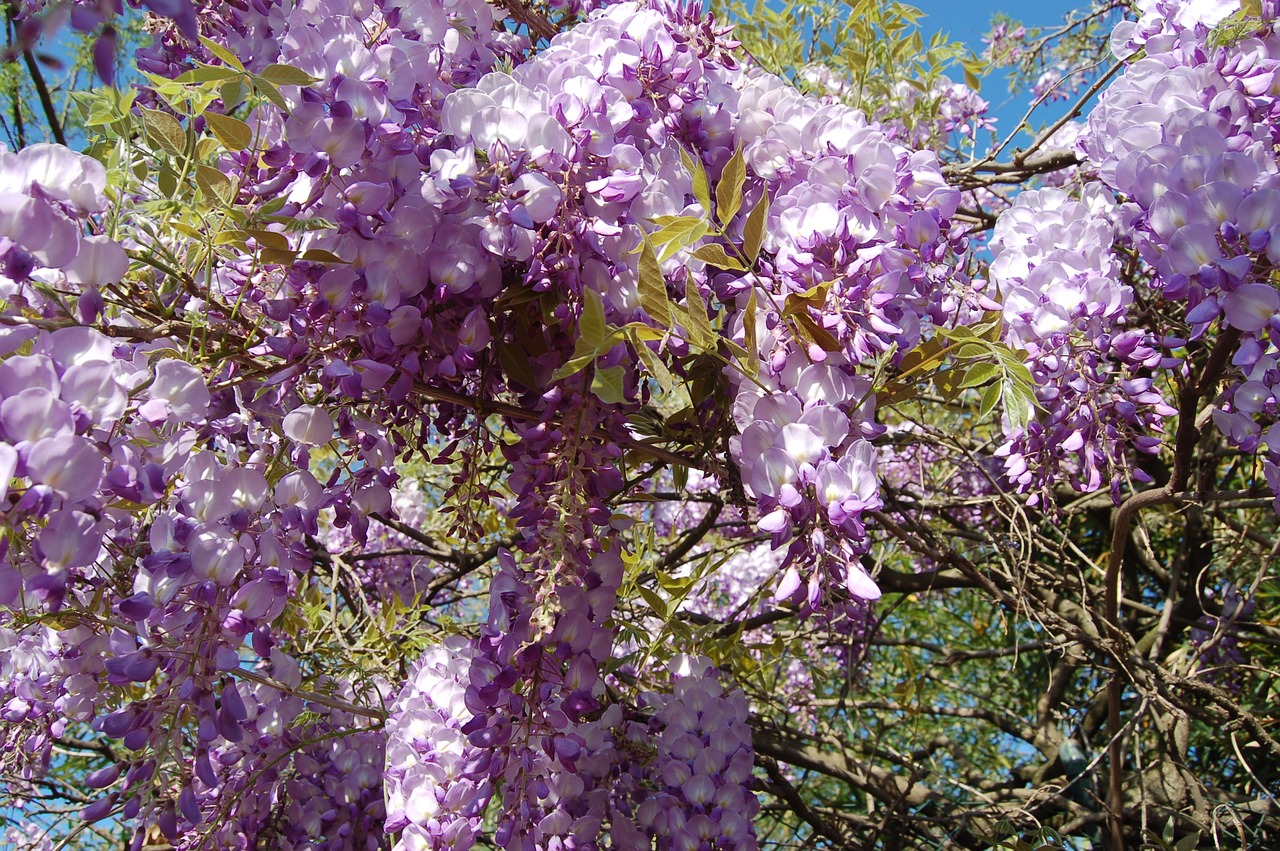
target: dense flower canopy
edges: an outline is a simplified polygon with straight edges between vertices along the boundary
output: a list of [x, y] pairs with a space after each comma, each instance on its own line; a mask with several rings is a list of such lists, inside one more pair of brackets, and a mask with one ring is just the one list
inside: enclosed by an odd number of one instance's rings
[[[58, 768], [68, 736], [102, 743], [78, 818], [125, 826], [133, 847], [377, 849], [757, 849], [763, 778], [780, 770], [753, 746], [753, 705], [726, 660], [644, 641], [682, 612], [707, 622], [786, 611], [841, 638], [840, 663], [856, 668], [877, 584], [873, 529], [902, 529], [901, 500], [936, 462], [900, 403], [922, 393], [922, 378], [973, 404], [972, 423], [995, 415], [993, 444], [956, 474], [966, 497], [1041, 504], [1100, 491], [1119, 503], [1158, 479], [1148, 457], [1184, 448], [1189, 420], [1211, 421], [1266, 481], [1280, 511], [1279, 123], [1280, 45], [1270, 5], [1233, 40], [1212, 34], [1233, 5], [1150, 3], [1110, 41], [1124, 67], [1075, 136], [1071, 178], [1017, 194], [995, 222], [986, 272], [975, 274], [962, 192], [924, 141], [984, 126], [985, 101], [946, 80], [940, 131], [864, 115], [820, 74], [827, 96], [808, 95], [760, 67], [698, 3], [661, 0], [562, 7], [564, 31], [532, 42], [502, 10], [478, 0], [151, 2], [156, 37], [136, 58], [150, 86], [98, 94], [94, 155], [42, 143], [0, 154], [0, 709], [5, 774], [31, 785]], [[82, 2], [24, 4], [19, 27], [31, 42], [64, 16], [102, 41], [120, 10]], [[338, 605], [382, 631], [428, 637], [376, 663], [343, 630]], [[676, 565], [714, 524], [739, 553], [680, 573]], [[1152, 494], [1187, 491], [1187, 471], [1177, 459]], [[344, 668], [316, 650], [333, 634], [354, 660]], [[779, 664], [794, 689], [816, 688], [810, 673]], [[675, 490], [679, 508], [653, 507]]]

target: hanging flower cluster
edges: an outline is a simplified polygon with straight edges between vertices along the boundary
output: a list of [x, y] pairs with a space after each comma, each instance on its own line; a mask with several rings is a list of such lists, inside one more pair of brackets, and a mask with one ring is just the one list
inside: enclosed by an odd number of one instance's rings
[[[1108, 90], [1091, 115], [1081, 145], [1102, 181], [1126, 199], [1117, 213], [1136, 250], [1155, 273], [1152, 285], [1163, 298], [1185, 305], [1191, 341], [1218, 325], [1238, 341], [1231, 358], [1231, 383], [1213, 417], [1220, 430], [1242, 451], [1262, 453], [1269, 482], [1280, 485], [1280, 426], [1275, 425], [1280, 372], [1276, 367], [1280, 329], [1280, 295], [1274, 280], [1280, 257], [1280, 165], [1275, 154], [1280, 103], [1274, 82], [1280, 66], [1280, 41], [1271, 22], [1235, 43], [1214, 46], [1209, 30], [1237, 8], [1233, 3], [1188, 5], [1149, 3], [1140, 22], [1118, 24], [1111, 43], [1122, 57], [1142, 45], [1146, 51]], [[1274, 4], [1264, 4], [1263, 21], [1275, 21]]]

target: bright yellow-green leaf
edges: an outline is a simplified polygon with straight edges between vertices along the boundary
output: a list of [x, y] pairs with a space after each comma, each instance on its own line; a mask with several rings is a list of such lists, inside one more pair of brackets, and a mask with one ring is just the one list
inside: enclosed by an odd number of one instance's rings
[[584, 354], [576, 355], [557, 369], [553, 374], [552, 379], [557, 381], [575, 374], [579, 372], [594, 361], [597, 353], [593, 350]]
[[141, 116], [148, 137], [169, 153], [181, 157], [185, 152], [187, 139], [185, 128], [171, 115], [162, 111], [142, 107]]
[[707, 175], [700, 159], [695, 160], [681, 147], [680, 154], [685, 168], [692, 178], [694, 195], [709, 217], [713, 211], [711, 200]]
[[713, 243], [701, 246], [692, 253], [693, 257], [718, 268], [734, 271], [745, 271], [745, 267], [736, 259], [729, 256], [721, 245]]
[[277, 85], [289, 85], [308, 86], [318, 81], [318, 79], [295, 67], [282, 64], [271, 64], [261, 72], [261, 77]]
[[646, 342], [662, 341], [667, 335], [665, 331], [660, 331], [642, 323], [634, 322], [625, 326], [626, 332], [631, 339]]
[[641, 307], [654, 319], [665, 327], [671, 324], [671, 306], [667, 293], [665, 277], [662, 273], [659, 261], [649, 240], [645, 238], [640, 248], [638, 286]]
[[625, 369], [621, 366], [616, 366], [596, 370], [592, 378], [591, 390], [593, 394], [603, 401], [609, 404], [619, 404], [625, 401]]
[[277, 86], [269, 80], [257, 75], [251, 75], [251, 79], [256, 90], [269, 100], [273, 104], [283, 111], [288, 112], [289, 108], [287, 100], [285, 99]]
[[244, 65], [234, 53], [224, 46], [206, 37], [201, 36], [200, 41], [208, 50], [227, 65], [239, 72], [245, 71]]
[[185, 84], [196, 84], [217, 82], [240, 77], [242, 72], [231, 68], [198, 63], [197, 67], [174, 78], [174, 82]]
[[960, 387], [965, 388], [977, 387], [988, 382], [1000, 373], [1000, 369], [995, 363], [976, 363], [966, 369], [963, 378], [960, 382]]
[[705, 349], [712, 349], [716, 343], [716, 335], [712, 328], [705, 303], [695, 282], [689, 280], [686, 286], [686, 298], [689, 320], [688, 329], [690, 336], [690, 342], [696, 346]]
[[751, 375], [755, 375], [758, 371], [758, 353], [759, 349], [757, 334], [757, 302], [754, 286], [750, 291], [743, 319], [745, 349], [748, 351], [748, 357], [743, 364]]
[[248, 89], [243, 78], [238, 76], [223, 83], [219, 88], [219, 95], [223, 102], [224, 109], [229, 111], [243, 102], [248, 93]]
[[254, 134], [249, 125], [238, 119], [218, 113], [212, 112], [203, 115], [210, 130], [219, 141], [231, 151], [239, 151], [244, 150], [252, 144]]
[[739, 147], [726, 165], [716, 189], [717, 215], [722, 224], [727, 225], [737, 213], [742, 203], [742, 192], [746, 176], [746, 169], [741, 147]]
[[993, 411], [1001, 395], [1001, 385], [997, 383], [988, 386], [984, 391], [980, 403], [979, 418], [984, 419]]
[[764, 239], [769, 209], [769, 200], [768, 193], [764, 192], [748, 214], [744, 230], [744, 253], [749, 262], [754, 263], [758, 258]]
[[678, 220], [667, 225], [650, 235], [650, 239], [655, 246], [666, 246], [659, 256], [660, 263], [677, 251], [697, 242], [703, 238], [709, 230], [709, 225], [704, 221], [695, 217], [680, 217]]
[[229, 204], [234, 198], [235, 190], [233, 184], [227, 176], [217, 169], [203, 164], [197, 164], [195, 174], [197, 185], [211, 200], [223, 204]]
[[656, 381], [664, 394], [670, 392], [674, 383], [670, 372], [660, 356], [641, 340], [633, 340], [632, 344], [650, 376]]
[[598, 292], [587, 288], [583, 293], [583, 307], [578, 326], [579, 340], [596, 352], [604, 341], [607, 330], [602, 299]]

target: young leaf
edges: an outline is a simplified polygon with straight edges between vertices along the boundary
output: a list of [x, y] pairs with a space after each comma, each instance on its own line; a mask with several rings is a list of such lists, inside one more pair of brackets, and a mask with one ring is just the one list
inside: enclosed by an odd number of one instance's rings
[[807, 341], [816, 343], [824, 350], [830, 352], [839, 351], [840, 347], [839, 343], [831, 333], [821, 326], [806, 312], [800, 312], [793, 315], [797, 322], [801, 337]]
[[1000, 368], [996, 364], [983, 362], [971, 365], [965, 372], [959, 386], [963, 388], [970, 388], [979, 386], [986, 383], [1000, 373]]
[[594, 351], [598, 351], [604, 340], [607, 332], [602, 299], [599, 293], [591, 289], [586, 289], [583, 294], [584, 300], [582, 313], [578, 323], [579, 339], [579, 345], [586, 344]]
[[214, 112], [210, 112], [203, 115], [210, 130], [219, 141], [231, 151], [243, 151], [253, 143], [253, 132], [249, 125], [238, 119]]
[[296, 252], [276, 249], [262, 249], [259, 255], [263, 263], [268, 264], [274, 264], [286, 266], [292, 266], [297, 258]]
[[1034, 397], [1019, 388], [1009, 385], [1004, 386], [1003, 396], [1006, 414], [1013, 428], [1023, 428], [1030, 420], [1033, 413]]
[[647, 237], [642, 243], [640, 251], [638, 288], [641, 307], [654, 319], [665, 327], [671, 325], [671, 305], [667, 295], [666, 282], [657, 257]]
[[[552, 374], [552, 381], [558, 381], [575, 374], [579, 372], [594, 361], [596, 356], [596, 352], [592, 350], [580, 355], [576, 354], [573, 358], [563, 364]], [[581, 346], [580, 340], [578, 345]]]
[[769, 208], [769, 199], [766, 191], [749, 212], [744, 231], [744, 253], [748, 260], [753, 263], [758, 258], [764, 239]]
[[270, 64], [261, 73], [261, 77], [277, 85], [289, 85], [308, 86], [318, 81], [318, 79], [293, 66], [281, 64]]
[[711, 228], [705, 221], [698, 220], [688, 231], [681, 231], [678, 237], [668, 242], [659, 255], [659, 263], [664, 262], [680, 250], [701, 240]]
[[593, 376], [591, 388], [593, 394], [603, 401], [609, 404], [621, 404], [625, 399], [625, 375], [623, 366], [616, 366], [596, 370]]
[[256, 89], [274, 105], [286, 113], [289, 111], [289, 105], [277, 86], [269, 80], [257, 75], [251, 75], [251, 79]]
[[654, 612], [664, 619], [668, 617], [668, 602], [655, 592], [640, 585], [637, 589], [640, 595], [651, 608]]
[[710, 349], [716, 345], [716, 337], [707, 314], [707, 309], [697, 285], [690, 279], [686, 286], [686, 301], [688, 306], [690, 342], [699, 348]]
[[238, 76], [223, 83], [219, 88], [219, 95], [223, 102], [224, 110], [231, 110], [243, 102], [248, 93], [248, 89], [242, 77]]
[[499, 361], [507, 380], [508, 384], [514, 383], [531, 390], [536, 389], [538, 385], [530, 364], [528, 356], [514, 344], [508, 343], [499, 343], [498, 348]]
[[718, 244], [712, 243], [700, 247], [691, 253], [693, 257], [718, 268], [733, 271], [745, 271], [745, 267], [737, 260], [727, 254], [722, 246]]
[[673, 377], [660, 356], [640, 340], [633, 340], [632, 345], [649, 374], [657, 383], [664, 394], [669, 393], [674, 385]]
[[209, 65], [202, 63], [197, 63], [197, 67], [174, 78], [174, 82], [186, 84], [217, 82], [239, 77], [242, 73], [232, 68]]
[[746, 176], [746, 170], [741, 147], [739, 147], [726, 165], [716, 189], [717, 216], [722, 224], [727, 226], [742, 206], [742, 192]]
[[988, 386], [984, 391], [981, 399], [979, 413], [979, 419], [984, 420], [991, 414], [1000, 398], [1001, 394], [1001, 385], [997, 383]]
[[694, 194], [699, 203], [704, 209], [708, 217], [713, 211], [710, 195], [707, 175], [700, 159], [695, 161], [682, 147], [680, 151], [681, 158], [685, 168], [692, 178]]
[[142, 107], [141, 116], [147, 135], [165, 150], [176, 156], [182, 156], [186, 148], [186, 132], [182, 125], [171, 115], [162, 111]]
[[672, 242], [679, 242], [681, 248], [697, 239], [687, 240], [690, 234], [700, 228], [703, 236], [707, 231], [707, 225], [702, 219], [691, 216], [680, 216], [662, 226], [659, 230], [648, 236], [655, 246], [662, 246]]
[[300, 260], [316, 263], [329, 264], [347, 264], [348, 262], [332, 252], [322, 249], [313, 249], [304, 250], [299, 256]]
[[239, 72], [245, 72], [245, 67], [238, 57], [226, 47], [206, 37], [201, 36], [200, 41], [208, 50], [227, 65]]
[[243, 232], [250, 238], [254, 239], [261, 248], [282, 251], [290, 250], [290, 244], [288, 239], [285, 235], [278, 232], [254, 229], [250, 229]]
[[224, 204], [230, 203], [234, 198], [235, 191], [232, 182], [218, 169], [202, 164], [197, 164], [195, 174], [197, 185], [204, 194], [208, 196], [210, 200]]
[[758, 371], [758, 342], [756, 325], [757, 321], [757, 304], [754, 286], [750, 291], [743, 318], [744, 338], [745, 347], [749, 355], [744, 364], [750, 374], [755, 375]]

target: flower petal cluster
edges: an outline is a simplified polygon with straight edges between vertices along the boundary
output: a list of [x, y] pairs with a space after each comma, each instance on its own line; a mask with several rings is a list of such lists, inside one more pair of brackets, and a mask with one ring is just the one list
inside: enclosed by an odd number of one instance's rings
[[[1104, 186], [1090, 182], [1078, 200], [1055, 188], [1024, 191], [998, 220], [992, 242], [991, 278], [1003, 299], [1004, 341], [1026, 353], [1038, 400], [1048, 413], [1022, 428], [1006, 428], [1008, 440], [997, 452], [1005, 459], [1005, 476], [1019, 488], [1037, 491], [1052, 485], [1065, 473], [1077, 489], [1088, 493], [1108, 483], [1118, 488], [1121, 478], [1116, 472], [1130, 468], [1129, 448], [1154, 451], [1156, 443], [1147, 436], [1174, 412], [1146, 376], [1151, 369], [1171, 364], [1159, 339], [1128, 326], [1133, 289], [1120, 281], [1119, 264], [1113, 253], [1115, 205]], [[1130, 471], [1140, 479], [1142, 470]]]
[[1280, 332], [1280, 296], [1273, 281], [1280, 258], [1280, 166], [1274, 153], [1280, 105], [1274, 81], [1280, 68], [1280, 38], [1274, 30], [1275, 4], [1267, 4], [1256, 31], [1228, 44], [1211, 45], [1209, 28], [1237, 9], [1238, 3], [1149, 3], [1138, 26], [1117, 25], [1112, 44], [1145, 45], [1145, 55], [1130, 65], [1093, 110], [1081, 145], [1101, 180], [1125, 199], [1118, 218], [1132, 235], [1133, 246], [1154, 273], [1152, 286], [1161, 298], [1184, 305], [1192, 341], [1218, 329], [1239, 339], [1231, 357], [1230, 383], [1213, 418], [1228, 440], [1246, 452], [1263, 452], [1268, 471], [1280, 460], [1280, 429], [1275, 424], [1277, 336]]
[[752, 791], [751, 772], [754, 756], [747, 720], [749, 707], [741, 690], [725, 690], [709, 658], [680, 655], [672, 661], [673, 686], [670, 693], [649, 693], [643, 701], [654, 710], [648, 733], [657, 746], [653, 770], [657, 790], [642, 797], [635, 805], [635, 823], [655, 839], [660, 851], [682, 851], [705, 848], [747, 850], [759, 848], [752, 820], [760, 805]]

